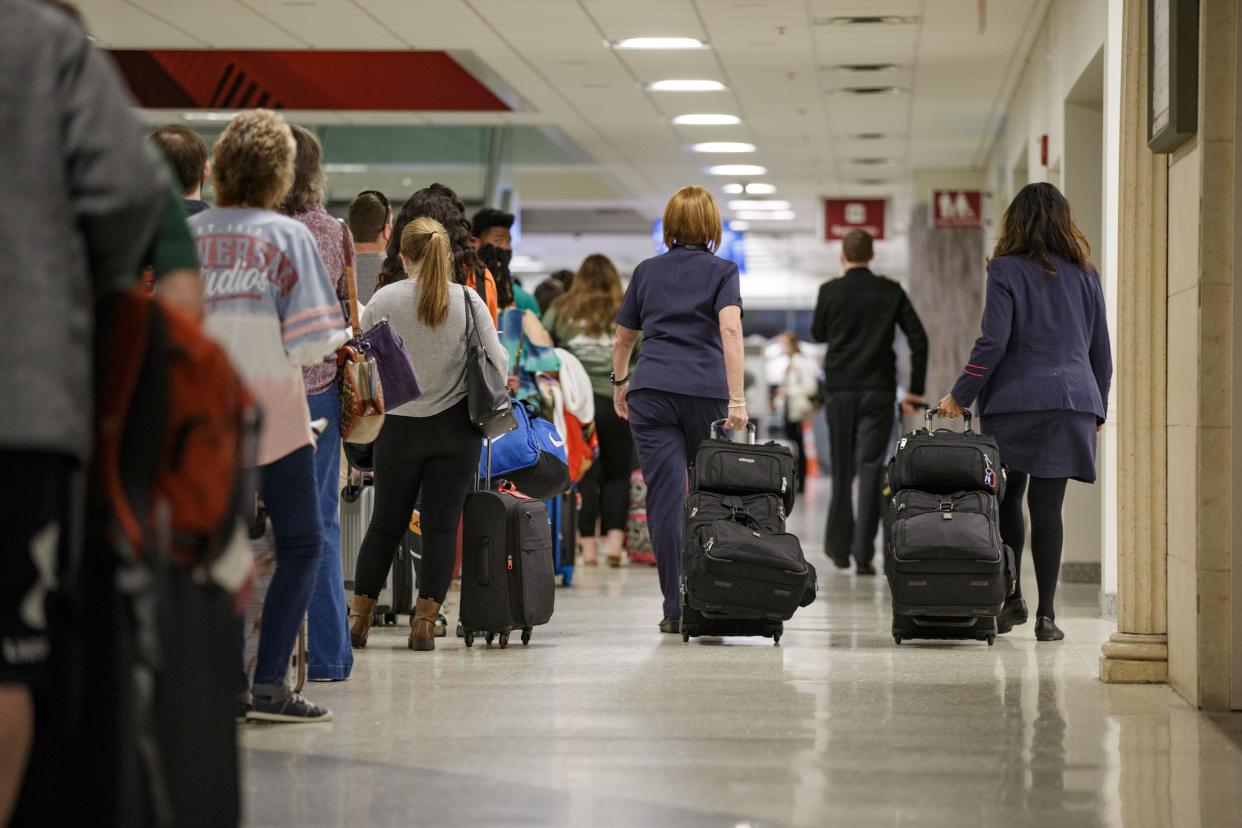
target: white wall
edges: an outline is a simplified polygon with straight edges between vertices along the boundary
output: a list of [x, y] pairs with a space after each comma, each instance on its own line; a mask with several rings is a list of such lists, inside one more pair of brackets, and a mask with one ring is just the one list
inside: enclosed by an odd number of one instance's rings
[[[990, 250], [999, 232], [1000, 217], [1016, 189], [1026, 182], [1050, 181], [1061, 187], [1066, 172], [1065, 103], [1076, 83], [1100, 49], [1104, 47], [1104, 133], [1100, 153], [1103, 159], [1102, 195], [1090, 208], [1102, 214], [1093, 222], [1098, 237], [1097, 248], [1115, 340], [1117, 172], [1120, 96], [1120, 20], [1122, 0], [1056, 0], [1051, 4], [1008, 107], [986, 165], [985, 180], [993, 193], [987, 207], [991, 221], [985, 246]], [[1072, 503], [1066, 510], [1066, 562], [1095, 560], [1101, 564], [1102, 602], [1108, 610], [1116, 590], [1116, 435], [1111, 420], [1099, 442], [1097, 491], [1102, 519], [1075, 514]], [[1040, 143], [1045, 134], [1048, 140], [1048, 164], [1041, 163]], [[1073, 153], [1081, 164], [1083, 152]]]

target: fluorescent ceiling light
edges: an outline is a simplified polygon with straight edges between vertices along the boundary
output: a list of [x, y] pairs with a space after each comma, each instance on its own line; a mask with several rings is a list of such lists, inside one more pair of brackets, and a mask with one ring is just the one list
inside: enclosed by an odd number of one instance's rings
[[759, 165], [735, 164], [725, 164], [712, 166], [707, 168], [706, 172], [712, 175], [731, 176], [764, 175], [767, 173], [767, 168]]
[[736, 213], [738, 219], [749, 221], [759, 221], [770, 220], [787, 221], [794, 220], [796, 216], [795, 212], [791, 210], [785, 210], [781, 211], [743, 211]]
[[182, 116], [183, 120], [191, 122], [226, 122], [231, 120], [238, 112], [185, 112]]
[[707, 48], [707, 44], [695, 38], [685, 37], [635, 37], [623, 39], [612, 44], [614, 49], [657, 50], [700, 49]]
[[324, 171], [330, 173], [364, 173], [369, 171], [369, 165], [365, 164], [337, 163], [328, 163], [323, 165]]
[[856, 86], [852, 87], [844, 87], [833, 90], [835, 94], [862, 96], [892, 94], [901, 94], [905, 92], [903, 88], [896, 86]]
[[727, 194], [734, 195], [738, 195], [745, 192], [745, 187], [740, 183], [730, 183], [724, 185], [722, 189]]
[[746, 153], [755, 152], [756, 148], [754, 144], [742, 142], [706, 142], [689, 145], [691, 151], [702, 153]]
[[750, 223], [746, 221], [736, 220], [728, 223], [729, 229], [736, 232], [742, 232], [750, 229]]
[[704, 114], [686, 114], [675, 117], [671, 122], [676, 125], [735, 125], [741, 123], [741, 118], [735, 115], [702, 113]]
[[775, 210], [786, 211], [790, 209], [791, 205], [789, 201], [772, 199], [768, 200], [741, 199], [728, 201], [728, 208], [735, 211], [742, 210]]
[[745, 192], [750, 195], [769, 195], [776, 192], [777, 189], [775, 185], [769, 183], [753, 182], [745, 185]]
[[648, 85], [647, 89], [651, 91], [722, 91], [727, 88], [723, 83], [713, 80], [687, 79], [671, 79], [654, 82]]

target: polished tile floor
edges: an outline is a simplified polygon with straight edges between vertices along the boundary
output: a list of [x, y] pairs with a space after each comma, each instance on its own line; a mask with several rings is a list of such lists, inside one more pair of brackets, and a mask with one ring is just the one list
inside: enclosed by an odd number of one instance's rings
[[[573, 589], [559, 591], [556, 617], [524, 648], [468, 650], [454, 637], [429, 654], [406, 651], [403, 628], [377, 630], [347, 683], [309, 685], [307, 695], [335, 710], [332, 724], [242, 727], [247, 818], [250, 825], [453, 826], [1019, 826], [1242, 826], [1242, 728], [1237, 717], [1202, 717], [1165, 687], [1105, 686], [1096, 679], [1099, 645], [1112, 628], [1085, 598], [1058, 611], [1067, 641], [1037, 645], [1029, 625], [989, 646], [974, 643], [892, 643], [884, 581], [837, 573], [821, 558], [818, 519], [798, 526], [821, 573], [820, 599], [791, 622], [779, 649], [766, 640], [695, 640], [658, 635], [659, 601], [653, 568], [580, 569]], [[798, 512], [820, 515], [825, 504], [810, 496]]]

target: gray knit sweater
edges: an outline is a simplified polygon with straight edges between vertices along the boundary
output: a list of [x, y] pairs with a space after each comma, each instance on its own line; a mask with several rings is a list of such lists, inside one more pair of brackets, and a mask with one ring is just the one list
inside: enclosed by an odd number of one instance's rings
[[466, 396], [465, 366], [466, 352], [466, 301], [470, 304], [480, 339], [491, 361], [503, 371], [507, 371], [508, 357], [499, 340], [488, 310], [475, 291], [456, 285], [450, 286], [447, 320], [435, 328], [428, 327], [417, 315], [419, 287], [415, 279], [407, 279], [378, 289], [362, 314], [361, 325], [365, 331], [384, 319], [403, 340], [423, 393], [421, 398], [386, 412], [397, 416], [428, 417], [446, 410]]

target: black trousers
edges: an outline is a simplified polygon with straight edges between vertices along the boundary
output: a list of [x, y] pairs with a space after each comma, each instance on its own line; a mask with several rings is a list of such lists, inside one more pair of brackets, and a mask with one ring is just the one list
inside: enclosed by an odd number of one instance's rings
[[629, 424], [616, 415], [612, 398], [595, 394], [595, 423], [599, 446], [599, 457], [579, 483], [582, 502], [578, 517], [579, 535], [587, 538], [605, 534], [613, 530], [625, 530], [628, 518], [630, 477], [634, 467], [634, 444]]
[[[847, 566], [851, 557], [860, 564], [870, 562], [874, 555], [875, 539], [881, 515], [882, 501], [881, 491], [884, 462], [890, 446], [895, 417], [895, 393], [891, 391], [833, 391], [827, 396], [826, 408], [832, 470], [832, 493], [825, 538], [825, 553], [839, 565]], [[853, 485], [856, 477], [859, 485], [859, 502], [856, 514], [853, 502]]]
[[418, 586], [419, 595], [442, 604], [448, 590], [455, 561], [457, 532], [466, 498], [478, 476], [481, 437], [469, 420], [465, 399], [453, 407], [431, 417], [388, 416], [375, 445], [375, 503], [371, 521], [360, 548], [355, 577], [355, 594], [376, 598], [382, 589], [398, 546], [407, 529], [421, 492], [421, 518], [423, 553]]
[[785, 419], [783, 423], [783, 432], [784, 438], [794, 443], [797, 449], [798, 492], [804, 492], [806, 483], [808, 462], [807, 461], [805, 435], [802, 421], [796, 422]]

